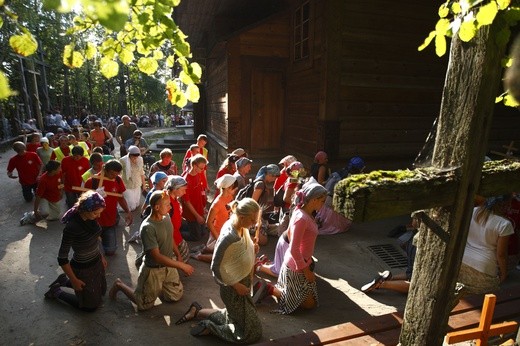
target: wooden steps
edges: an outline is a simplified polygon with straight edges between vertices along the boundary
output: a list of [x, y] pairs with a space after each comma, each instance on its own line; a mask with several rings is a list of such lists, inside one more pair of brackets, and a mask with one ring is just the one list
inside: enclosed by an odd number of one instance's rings
[[[378, 345], [397, 345], [403, 319], [403, 311], [369, 318], [358, 321], [345, 323], [300, 334], [269, 341], [263, 345], [338, 345], [359, 345], [363, 344]], [[479, 323], [484, 295], [468, 296], [458, 304], [451, 313], [448, 324], [448, 331], [453, 331], [477, 327]], [[514, 286], [496, 292], [497, 300], [492, 322], [495, 323], [515, 320], [520, 321], [520, 286]]]

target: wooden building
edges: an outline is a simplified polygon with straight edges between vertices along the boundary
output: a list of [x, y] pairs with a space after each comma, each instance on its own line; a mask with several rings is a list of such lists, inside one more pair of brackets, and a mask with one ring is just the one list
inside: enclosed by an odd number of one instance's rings
[[[195, 107], [196, 132], [205, 132], [210, 140], [210, 160], [219, 164], [227, 152], [241, 146], [254, 158], [273, 161], [292, 153], [309, 166], [317, 150], [326, 150], [334, 167], [343, 166], [351, 156], [358, 155], [364, 158], [369, 169], [390, 169], [411, 167], [416, 156], [421, 150], [438, 114], [448, 57], [438, 58], [431, 47], [420, 53], [417, 48], [435, 25], [440, 2], [405, 0], [390, 1], [374, 0], [184, 0], [175, 11], [175, 20], [188, 36], [195, 59], [203, 66], [204, 76], [201, 86], [201, 101]], [[498, 105], [489, 148], [502, 151], [501, 146], [513, 140], [520, 140], [520, 113]]]

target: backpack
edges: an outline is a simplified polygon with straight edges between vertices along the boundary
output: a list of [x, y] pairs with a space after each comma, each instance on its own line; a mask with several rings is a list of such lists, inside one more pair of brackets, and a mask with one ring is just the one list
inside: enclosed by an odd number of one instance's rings
[[[262, 180], [254, 180], [246, 185], [246, 186], [239, 190], [235, 199], [235, 200], [239, 201], [246, 197], [251, 198], [253, 194], [255, 187], [256, 182], [260, 181]], [[265, 190], [265, 183], [264, 185], [264, 192]]]

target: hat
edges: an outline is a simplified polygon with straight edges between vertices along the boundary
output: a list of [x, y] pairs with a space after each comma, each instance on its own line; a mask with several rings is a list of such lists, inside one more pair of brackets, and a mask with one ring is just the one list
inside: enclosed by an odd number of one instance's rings
[[200, 147], [196, 144], [191, 144], [189, 149], [192, 150], [197, 149]]
[[320, 151], [318, 152], [317, 152], [314, 159], [315, 161], [316, 162], [320, 164], [324, 162], [327, 158], [328, 157], [326, 153], [324, 151]]
[[292, 155], [288, 155], [286, 156], [280, 160], [279, 164], [287, 165], [287, 166], [296, 161], [297, 161], [296, 157], [295, 157]]
[[47, 137], [43, 137], [40, 139], [40, 143], [49, 143], [49, 139]]
[[240, 157], [234, 154], [229, 154], [228, 158], [228, 162], [232, 163], [236, 163], [238, 160], [239, 158]]
[[251, 164], [253, 161], [246, 157], [242, 157], [237, 160], [236, 163], [237, 168], [240, 168], [246, 166], [247, 164]]
[[49, 138], [55, 135], [54, 134], [53, 132], [49, 132], [47, 133], [46, 133], [45, 137]]
[[245, 150], [241, 148], [238, 148], [234, 150], [231, 154], [237, 155], [237, 156], [241, 157], [245, 155], [246, 154]]
[[141, 155], [140, 150], [137, 146], [131, 145], [128, 149], [128, 154], [131, 155]]
[[226, 188], [231, 186], [235, 183], [236, 179], [236, 177], [232, 175], [228, 174], [225, 174], [219, 178], [216, 181], [215, 179], [215, 184], [219, 189]]
[[175, 190], [179, 189], [179, 188], [187, 185], [187, 184], [186, 180], [182, 177], [178, 175], [172, 175], [168, 177], [168, 180], [166, 184], [165, 185], [165, 189], [170, 190]]
[[365, 163], [363, 159], [359, 157], [356, 156], [351, 158], [348, 165], [348, 169], [350, 170], [353, 168], [360, 170], [364, 167], [365, 167]]
[[157, 171], [150, 177], [150, 181], [151, 180], [153, 184], [156, 184], [160, 182], [161, 180], [166, 179], [168, 178], [167, 174], [161, 171]]
[[269, 174], [273, 176], [280, 176], [280, 168], [275, 164], [270, 164], [266, 166], [266, 174]]
[[140, 130], [136, 130], [133, 132], [133, 136], [140, 135], [142, 135], [142, 132]]
[[304, 167], [302, 163], [298, 161], [295, 161], [288, 166], [287, 171], [288, 172], [296, 171], [302, 169]]

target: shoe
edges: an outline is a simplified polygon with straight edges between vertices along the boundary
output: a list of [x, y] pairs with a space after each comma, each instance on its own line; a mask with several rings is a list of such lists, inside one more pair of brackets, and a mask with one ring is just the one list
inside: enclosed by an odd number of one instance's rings
[[256, 304], [264, 299], [269, 295], [268, 284], [264, 281], [258, 281], [253, 287], [253, 294], [252, 299], [254, 304]]
[[386, 270], [387, 271], [381, 272], [372, 280], [372, 281], [361, 287], [361, 291], [364, 292], [369, 292], [375, 289], [378, 289], [383, 282], [392, 278], [392, 274], [390, 271]]
[[[198, 302], [194, 301], [190, 306], [183, 316], [178, 320], [174, 323], [177, 325], [193, 320], [198, 314], [202, 307]], [[192, 309], [195, 309], [194, 313], [191, 316]]]
[[49, 290], [44, 294], [44, 297], [47, 299], [57, 299], [62, 292], [58, 282], [56, 282], [51, 285]]
[[63, 273], [59, 275], [57, 279], [52, 282], [48, 287], [51, 288], [53, 285], [58, 284], [60, 288], [61, 287], [66, 286], [67, 282], [68, 282], [68, 278], [67, 278], [66, 274]]

